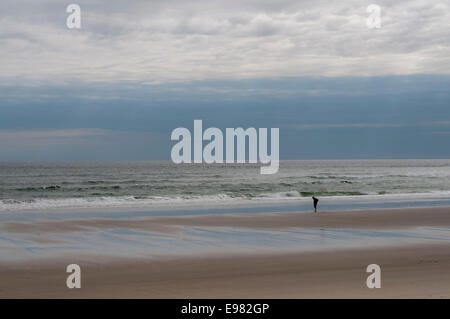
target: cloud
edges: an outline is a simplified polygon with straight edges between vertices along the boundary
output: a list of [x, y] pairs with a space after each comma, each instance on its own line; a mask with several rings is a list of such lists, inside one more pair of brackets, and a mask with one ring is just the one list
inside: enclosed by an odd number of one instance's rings
[[95, 147], [100, 148], [110, 145], [131, 145], [129, 144], [141, 145], [164, 142], [169, 140], [168, 134], [152, 132], [123, 131], [117, 130], [111, 130], [96, 128], [79, 128], [75, 129], [51, 129], [29, 130], [0, 130], [0, 147], [3, 149], [16, 150], [20, 149], [23, 150], [44, 149], [50, 147], [77, 147], [81, 146], [86, 147]]
[[344, 128], [342, 129], [353, 128], [372, 128], [403, 127], [408, 125], [406, 124], [394, 123], [390, 124], [382, 123], [345, 123], [341, 124], [309, 124], [293, 125], [289, 127], [291, 128], [299, 130], [323, 129], [339, 129]]
[[68, 141], [73, 141], [77, 139], [90, 138], [92, 137], [105, 136], [112, 133], [111, 132], [103, 129], [63, 129], [61, 130], [0, 130], [0, 145], [7, 145], [30, 144], [46, 142], [47, 143], [65, 143]]
[[294, 129], [301, 130], [324, 129], [337, 129], [360, 128], [391, 128], [414, 127], [450, 127], [450, 121], [433, 121], [435, 122], [412, 123], [348, 123], [326, 124], [308, 124], [290, 125], [289, 128]]
[[81, 128], [77, 129], [5, 130], [0, 130], [0, 161], [50, 161], [67, 160], [71, 161], [82, 160], [131, 160], [152, 158], [157, 159], [164, 158], [162, 154], [169, 154], [169, 135], [152, 132], [122, 131], [93, 128]]
[[383, 0], [378, 2], [382, 7], [382, 29], [372, 30], [366, 27], [366, 6], [372, 2], [355, 0], [339, 2], [285, 0], [281, 1], [194, 0], [190, 1], [78, 1], [82, 10], [82, 30], [68, 30], [65, 25], [65, 5], [55, 0], [40, 4], [33, 1], [5, 1], [0, 4], [0, 41], [2, 49], [0, 55], [0, 79], [3, 83], [44, 82], [63, 83], [67, 81], [103, 82], [136, 81], [158, 83], [213, 79], [240, 79], [291, 76], [364, 76], [450, 73], [450, 36], [448, 25], [450, 18], [450, 3], [443, 1], [410, 0], [404, 1]]

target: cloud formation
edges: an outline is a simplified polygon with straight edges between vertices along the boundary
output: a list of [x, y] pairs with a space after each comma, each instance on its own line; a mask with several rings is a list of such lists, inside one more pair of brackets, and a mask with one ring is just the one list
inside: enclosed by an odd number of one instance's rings
[[94, 145], [100, 148], [105, 145], [125, 143], [129, 144], [138, 141], [141, 143], [147, 143], [158, 142], [167, 140], [166, 134], [162, 134], [146, 132], [136, 132], [128, 131], [108, 130], [96, 128], [82, 128], [78, 129], [52, 129], [30, 130], [0, 130], [0, 147], [4, 149], [6, 148], [15, 150], [20, 149], [27, 150], [42, 149], [48, 147], [59, 147], [63, 146], [72, 147], [77, 146], [90, 146]]
[[450, 126], [450, 121], [436, 121], [432, 122], [412, 123], [344, 123], [322, 124], [310, 124], [292, 125], [288, 127], [298, 130], [326, 129], [333, 129], [364, 128], [393, 128], [416, 127], [446, 127]]
[[27, 146], [39, 144], [58, 144], [79, 141], [86, 141], [93, 137], [106, 136], [112, 134], [106, 130], [100, 129], [63, 129], [59, 130], [0, 130], [0, 146], [12, 146], [23, 145]]
[[372, 1], [335, 1], [289, 0], [273, 1], [239, 0], [145, 1], [134, 0], [126, 1], [77, 1], [82, 11], [82, 29], [69, 31], [65, 24], [66, 19], [65, 4], [55, 0], [44, 2], [3, 0], [0, 5], [0, 80], [4, 83], [24, 82], [35, 83], [50, 82], [61, 83], [65, 81], [110, 82], [137, 81], [153, 84], [168, 82], [215, 79], [239, 79], [293, 76], [362, 76], [424, 74], [450, 74], [450, 3], [446, 1], [411, 0], [407, 1], [381, 0], [377, 2], [382, 8], [382, 29], [368, 29], [366, 25], [367, 14], [366, 8]]

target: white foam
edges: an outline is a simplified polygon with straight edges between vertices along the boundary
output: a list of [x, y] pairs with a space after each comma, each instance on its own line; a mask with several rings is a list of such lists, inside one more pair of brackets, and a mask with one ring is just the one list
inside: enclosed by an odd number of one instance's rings
[[232, 201], [236, 199], [224, 194], [217, 194], [219, 195], [207, 196], [181, 196], [165, 197], [155, 196], [147, 198], [137, 198], [133, 196], [101, 197], [74, 198], [52, 199], [14, 200], [0, 200], [0, 211], [40, 210], [72, 208], [87, 208], [140, 207], [144, 207], [156, 205], [160, 206], [165, 205], [169, 206], [179, 204], [184, 204], [188, 205], [193, 204], [208, 202]]
[[[0, 212], [32, 210], [40, 211], [47, 210], [81, 208], [121, 208], [172, 207], [185, 207], [203, 205], [228, 204], [249, 203], [263, 201], [277, 203], [281, 203], [289, 201], [311, 201], [310, 197], [303, 197], [296, 191], [290, 191], [286, 192], [267, 193], [252, 197], [236, 197], [225, 194], [198, 196], [174, 196], [170, 197], [156, 196], [145, 198], [136, 198], [133, 196], [109, 197], [69, 198], [57, 199], [10, 200], [0, 200]], [[375, 202], [382, 201], [386, 202], [405, 201], [419, 201], [450, 199], [450, 191], [434, 191], [436, 192], [422, 193], [384, 194], [352, 195], [324, 196], [320, 196], [320, 200], [325, 200], [329, 202], [353, 201], [370, 202]]]

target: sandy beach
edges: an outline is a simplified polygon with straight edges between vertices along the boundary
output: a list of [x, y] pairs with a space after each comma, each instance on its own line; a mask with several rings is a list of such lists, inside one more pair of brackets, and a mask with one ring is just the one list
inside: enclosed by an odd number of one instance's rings
[[[244, 251], [222, 250], [218, 247], [214, 253], [200, 252], [190, 254], [164, 254], [126, 256], [117, 249], [117, 254], [97, 255], [87, 251], [70, 254], [55, 254], [46, 258], [27, 258], [0, 262], [0, 298], [231, 298], [450, 298], [450, 242], [444, 238], [426, 236], [377, 242], [365, 237], [356, 245], [351, 244], [356, 239], [348, 238], [333, 247], [336, 238], [322, 240], [323, 245], [313, 245], [306, 250], [295, 246], [287, 251], [257, 249]], [[91, 219], [1, 223], [0, 228], [3, 235], [17, 236], [24, 235], [42, 242], [50, 241], [51, 235], [98, 232], [102, 229], [128, 229], [146, 233], [170, 234], [178, 236], [187, 228], [206, 227], [210, 230], [229, 226], [234, 229], [259, 230], [307, 229], [313, 233], [332, 230], [382, 231], [406, 231], [410, 233], [422, 227], [437, 227], [446, 231], [450, 223], [450, 207], [439, 207], [342, 212], [247, 214], [212, 216], [155, 217], [132, 219]], [[64, 267], [76, 260], [82, 268], [82, 289], [68, 289], [65, 284], [67, 274]], [[366, 266], [374, 263], [380, 265], [382, 272], [382, 288], [369, 290], [366, 285]]]
[[[64, 263], [60, 261], [50, 263], [21, 266], [1, 265], [0, 274], [2, 280], [0, 294], [1, 298], [450, 298], [450, 261], [449, 246], [443, 246], [391, 247], [385, 249], [351, 250], [346, 251], [243, 257], [180, 259], [161, 261], [129, 260], [113, 260], [95, 265], [82, 265], [82, 288], [69, 290], [65, 285], [66, 276]], [[367, 289], [365, 282], [368, 275], [365, 271], [367, 264], [378, 263], [382, 268], [382, 287], [378, 289]]]

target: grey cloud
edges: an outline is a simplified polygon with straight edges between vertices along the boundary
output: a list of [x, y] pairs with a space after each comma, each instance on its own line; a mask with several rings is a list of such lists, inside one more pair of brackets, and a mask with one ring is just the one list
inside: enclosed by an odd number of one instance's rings
[[82, 9], [82, 30], [70, 30], [65, 27], [65, 5], [55, 0], [43, 2], [4, 0], [0, 6], [0, 42], [2, 49], [0, 56], [0, 79], [3, 83], [17, 77], [26, 81], [52, 81], [56, 83], [70, 79], [86, 81], [114, 82], [122, 81], [171, 82], [210, 79], [237, 79], [290, 76], [366, 76], [412, 74], [450, 74], [450, 3], [443, 1], [430, 2], [425, 0], [396, 1], [388, 0], [378, 1], [382, 8], [382, 29], [371, 30], [366, 27], [366, 6], [372, 2], [354, 0], [345, 2], [303, 1], [286, 0], [280, 1], [220, 1], [216, 0], [170, 1], [100, 1], [78, 1]]
[[391, 128], [414, 127], [450, 127], [450, 121], [433, 121], [435, 122], [412, 123], [356, 123], [318, 124], [306, 124], [294, 125], [288, 126], [292, 129], [302, 130], [323, 129], [336, 129], [359, 128]]
[[80, 137], [100, 135], [104, 135], [108, 133], [107, 131], [100, 129], [67, 129], [63, 130], [43, 130], [33, 131], [27, 130], [23, 131], [19, 130], [0, 130], [0, 140], [29, 139], [55, 138], [67, 138]]
[[98, 142], [99, 140], [104, 141], [110, 141], [125, 140], [130, 141], [140, 139], [149, 142], [156, 140], [168, 139], [166, 135], [158, 133], [147, 132], [117, 131], [94, 128], [80, 128], [78, 129], [28, 130], [0, 130], [0, 146], [5, 147], [19, 147], [24, 146], [66, 144], [81, 143], [86, 144], [94, 140]]

